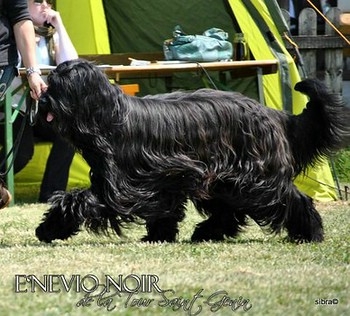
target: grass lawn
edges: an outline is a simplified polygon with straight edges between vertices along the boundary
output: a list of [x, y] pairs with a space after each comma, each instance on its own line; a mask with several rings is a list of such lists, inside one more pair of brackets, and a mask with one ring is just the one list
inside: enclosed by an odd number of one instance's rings
[[[126, 232], [126, 237], [121, 239], [114, 236], [100, 237], [83, 232], [68, 241], [58, 241], [48, 245], [39, 242], [33, 233], [47, 206], [42, 204], [25, 204], [0, 211], [0, 315], [176, 315], [232, 315], [237, 313], [251, 315], [349, 315], [350, 307], [350, 236], [349, 231], [350, 203], [335, 202], [317, 205], [324, 220], [326, 238], [322, 244], [298, 244], [284, 243], [283, 236], [272, 236], [264, 234], [254, 223], [237, 239], [219, 243], [191, 244], [189, 240], [194, 226], [200, 219], [190, 206], [186, 220], [182, 223], [179, 241], [173, 244], [146, 244], [138, 241], [144, 233], [144, 227], [132, 226]], [[107, 283], [106, 276], [118, 286], [124, 285], [127, 290], [139, 288], [139, 292], [129, 294], [125, 291], [118, 291], [111, 285], [110, 292], [104, 293]], [[35, 278], [42, 283], [42, 290]], [[149, 294], [147, 285], [152, 286]]]

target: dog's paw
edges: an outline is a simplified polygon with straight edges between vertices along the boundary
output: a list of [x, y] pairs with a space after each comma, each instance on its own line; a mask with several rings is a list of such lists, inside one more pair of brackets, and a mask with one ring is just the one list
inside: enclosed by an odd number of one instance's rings
[[47, 235], [46, 236], [45, 231], [42, 224], [40, 224], [36, 229], [35, 233], [37, 238], [39, 239], [39, 241], [47, 243], [51, 243], [51, 242], [53, 239]]
[[202, 227], [198, 226], [195, 230], [191, 238], [191, 241], [194, 242], [200, 242], [213, 241], [215, 242], [224, 240], [224, 235], [222, 232], [216, 231], [205, 231]]
[[307, 237], [303, 236], [290, 236], [286, 237], [286, 241], [297, 244], [310, 243], [319, 243], [324, 241], [324, 237], [322, 232]]
[[46, 225], [45, 227], [45, 222], [43, 222], [37, 227], [35, 232], [37, 237], [41, 242], [50, 243], [54, 240], [66, 240], [73, 236], [77, 235], [80, 230], [77, 227], [77, 229], [73, 231], [69, 231], [62, 229], [61, 230], [49, 229]]
[[176, 236], [174, 237], [169, 237], [171, 236], [165, 237], [151, 237], [148, 235], [147, 235], [142, 238], [141, 239], [142, 242], [155, 243], [162, 243], [167, 242], [171, 243], [176, 241]]

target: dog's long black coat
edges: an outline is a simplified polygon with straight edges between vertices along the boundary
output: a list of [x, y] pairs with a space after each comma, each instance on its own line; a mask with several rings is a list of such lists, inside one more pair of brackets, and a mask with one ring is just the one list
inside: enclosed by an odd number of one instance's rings
[[126, 222], [145, 221], [147, 230], [146, 241], [174, 241], [178, 232], [178, 222], [183, 219], [187, 199], [192, 200], [200, 213], [206, 215], [207, 219], [196, 227], [192, 237], [192, 241], [221, 240], [225, 237], [234, 237], [246, 223], [247, 215], [262, 226], [268, 226], [274, 233], [286, 229], [291, 240], [300, 241], [323, 241], [322, 221], [310, 198], [301, 193], [292, 183], [295, 176], [317, 161], [323, 155], [327, 155], [343, 146], [345, 138], [350, 134], [349, 124], [350, 118], [349, 110], [343, 107], [335, 96], [328, 93], [324, 85], [318, 81], [308, 80], [298, 83], [295, 89], [309, 95], [310, 100], [302, 114], [295, 116], [259, 105], [256, 101], [237, 93], [204, 89], [190, 93], [178, 92], [141, 98], [124, 95], [118, 87], [111, 85], [105, 75], [95, 66], [83, 60], [62, 63], [48, 76], [48, 89], [40, 102], [40, 112], [50, 120], [57, 131], [78, 149], [91, 167], [91, 185], [89, 189], [58, 193], [51, 200], [51, 207], [36, 232], [39, 239], [48, 242], [57, 239], [65, 239], [77, 233], [82, 225], [97, 233], [106, 232], [110, 228], [121, 236], [121, 228]]

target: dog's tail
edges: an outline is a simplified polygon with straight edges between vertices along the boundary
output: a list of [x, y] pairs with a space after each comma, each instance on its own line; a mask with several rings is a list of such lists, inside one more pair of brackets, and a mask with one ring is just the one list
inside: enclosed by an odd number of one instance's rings
[[344, 105], [339, 95], [330, 93], [326, 86], [321, 81], [314, 79], [307, 79], [296, 84], [295, 90], [305, 94], [309, 97], [309, 101], [303, 112], [299, 115], [291, 116], [287, 124], [287, 131], [294, 157], [296, 174], [305, 171], [308, 165], [312, 165], [318, 161], [322, 156], [329, 156], [336, 151], [350, 144], [350, 109]]

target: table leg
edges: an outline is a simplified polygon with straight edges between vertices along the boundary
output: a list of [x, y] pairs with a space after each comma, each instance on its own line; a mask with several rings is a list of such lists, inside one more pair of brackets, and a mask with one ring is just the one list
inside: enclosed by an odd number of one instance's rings
[[258, 67], [256, 68], [257, 78], [257, 82], [258, 94], [259, 102], [263, 105], [265, 105], [264, 93], [263, 80], [263, 73], [262, 68]]

